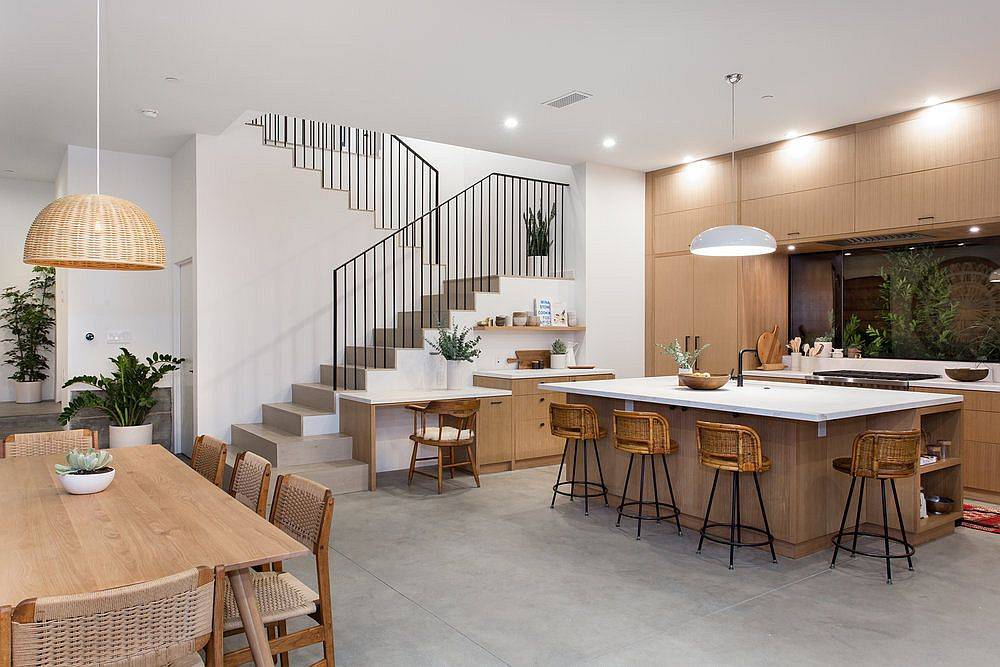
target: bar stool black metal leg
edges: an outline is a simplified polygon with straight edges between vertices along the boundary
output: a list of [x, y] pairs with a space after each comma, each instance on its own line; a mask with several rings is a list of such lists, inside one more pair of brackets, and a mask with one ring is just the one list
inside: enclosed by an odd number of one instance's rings
[[843, 537], [844, 530], [854, 491], [857, 478], [852, 476], [848, 496], [845, 505], [839, 530], [834, 542], [835, 547], [830, 566], [831, 570], [835, 568], [837, 558], [840, 546], [840, 541]]
[[630, 454], [625, 483], [622, 492], [620, 503], [618, 509], [618, 517], [616, 523], [616, 527], [620, 527], [620, 524], [628, 490], [631, 472], [635, 454]]
[[735, 485], [736, 521], [737, 542], [743, 542], [741, 525], [742, 521], [741, 504], [741, 493], [740, 478], [741, 474], [738, 472], [733, 474], [735, 475]]
[[602, 489], [606, 507], [609, 506], [609, 502], [607, 492], [607, 487], [605, 483], [599, 453], [599, 448], [596, 440], [592, 440], [598, 469], [601, 487]]
[[670, 502], [674, 509], [675, 516], [674, 516], [678, 534], [679, 536], [681, 533], [681, 528], [679, 518], [679, 509], [677, 506], [673, 490], [665, 453], [661, 454], [661, 458], [664, 470], [670, 496]]
[[711, 490], [702, 528], [700, 532], [700, 537], [697, 552], [699, 554], [701, 553], [709, 519], [713, 502], [719, 476], [719, 469], [716, 469]]
[[579, 449], [579, 439], [574, 439], [574, 451], [572, 469], [572, 474], [570, 488], [570, 502], [576, 501], [574, 495], [576, 491], [575, 488], [577, 484], [576, 469]]
[[861, 529], [860, 519], [864, 500], [864, 494], [867, 478], [862, 477], [859, 493], [858, 505], [857, 509], [852, 542], [852, 550], [850, 556], [852, 559], [856, 556], [858, 533]]
[[908, 542], [902, 516], [894, 479], [890, 479], [890, 483], [901, 533], [902, 539], [907, 554], [908, 570], [913, 571], [913, 565], [911, 556], [909, 554], [911, 548]]
[[644, 488], [645, 466], [644, 457], [640, 455], [640, 493], [637, 516], [637, 530], [636, 539], [641, 540], [641, 529], [644, 499]]
[[760, 507], [765, 530], [768, 540], [768, 544], [772, 558], [772, 563], [777, 563], [776, 555], [774, 547], [774, 539], [769, 527], [769, 524], [763, 499], [759, 483], [758, 473], [754, 470], [753, 475], [757, 495]]
[[738, 472], [732, 472], [733, 478], [731, 492], [731, 519], [730, 528], [729, 561], [729, 569], [733, 571], [734, 567], [735, 540], [736, 524], [736, 517], [738, 497]]
[[552, 500], [550, 504], [550, 508], [554, 508], [554, 504], [556, 499], [557, 493], [556, 493], [562, 474], [569, 445], [569, 439], [567, 438], [565, 443], [563, 452], [557, 475], [556, 483], [553, 487], [553, 491]]
[[885, 486], [885, 480], [881, 479], [881, 486], [882, 509], [885, 552], [886, 568], [887, 584], [892, 584], [892, 579], [889, 536], [889, 532], [887, 514], [886, 493]]
[[585, 516], [589, 516], [589, 502], [590, 492], [588, 482], [589, 482], [587, 449], [588, 441], [584, 439], [583, 444], [583, 455], [584, 477], [583, 487], [584, 489]]
[[654, 461], [652, 457], [643, 455], [642, 458], [645, 459], [649, 458], [649, 464], [651, 476], [653, 481], [654, 499], [654, 505], [657, 525], [661, 522], [660, 509], [660, 505]]

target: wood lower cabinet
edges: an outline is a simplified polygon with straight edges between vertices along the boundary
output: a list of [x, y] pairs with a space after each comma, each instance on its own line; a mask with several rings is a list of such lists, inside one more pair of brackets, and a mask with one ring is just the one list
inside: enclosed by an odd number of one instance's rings
[[480, 405], [480, 410], [477, 416], [477, 459], [480, 466], [508, 462], [513, 458], [512, 401], [512, 397], [481, 398]]

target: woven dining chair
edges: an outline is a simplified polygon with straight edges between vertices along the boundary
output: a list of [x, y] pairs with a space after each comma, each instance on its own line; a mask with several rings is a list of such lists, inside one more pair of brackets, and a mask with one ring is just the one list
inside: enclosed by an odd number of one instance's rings
[[197, 652], [205, 648], [209, 666], [222, 665], [223, 567], [199, 567], [156, 580], [97, 592], [26, 600], [12, 610], [8, 607], [1, 611], [0, 654], [13, 667], [101, 665], [191, 667], [204, 664]]
[[269, 461], [251, 452], [240, 452], [235, 460], [228, 490], [228, 494], [264, 518], [271, 474], [271, 465]]
[[[273, 563], [263, 572], [252, 571], [251, 577], [262, 620], [267, 629], [273, 654], [280, 648], [281, 665], [289, 666], [288, 651], [319, 643], [323, 645], [324, 660], [317, 664], [334, 665], [334, 650], [328, 549], [334, 499], [331, 491], [322, 485], [294, 474], [278, 476], [271, 508], [270, 522], [311, 550], [315, 558], [318, 594], [292, 575], [283, 571], [282, 562]], [[234, 596], [226, 585], [224, 629], [226, 635], [244, 632]], [[244, 664], [252, 659], [249, 647], [224, 654], [224, 665], [229, 666]], [[285, 622], [298, 617], [308, 617], [317, 624], [289, 633]]]
[[[406, 409], [413, 412], [413, 429], [409, 439], [413, 442], [407, 484], [412, 484], [414, 474], [437, 479], [437, 493], [442, 494], [444, 470], [449, 471], [450, 477], [454, 478], [454, 469], [464, 469], [472, 475], [477, 487], [481, 487], [477, 458], [478, 443], [476, 435], [478, 413], [480, 406], [479, 398], [430, 401], [425, 405], [406, 405]], [[417, 468], [417, 462], [434, 460], [438, 463], [436, 476]], [[434, 447], [437, 451], [436, 456], [418, 457], [418, 451], [421, 446]], [[460, 449], [465, 450], [466, 460], [458, 460], [455, 453]], [[428, 417], [437, 417], [437, 425], [429, 423]]]
[[23, 456], [34, 456], [67, 453], [72, 449], [81, 449], [98, 448], [98, 433], [89, 429], [75, 429], [59, 431], [15, 434], [7, 436], [0, 445], [0, 458], [9, 458]]
[[225, 470], [227, 446], [225, 442], [209, 435], [199, 435], [196, 440], [191, 458], [191, 466], [194, 470], [217, 486], [221, 487]]

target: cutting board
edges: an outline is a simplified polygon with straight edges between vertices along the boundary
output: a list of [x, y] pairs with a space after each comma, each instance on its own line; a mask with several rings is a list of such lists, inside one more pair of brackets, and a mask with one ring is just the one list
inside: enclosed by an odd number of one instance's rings
[[756, 347], [757, 353], [762, 365], [760, 369], [767, 370], [780, 370], [786, 368], [782, 362], [781, 344], [778, 335], [779, 328], [776, 324], [771, 331], [765, 331], [758, 337]]
[[507, 363], [512, 363], [517, 362], [517, 369], [530, 369], [533, 361], [537, 360], [541, 362], [542, 368], [548, 368], [550, 365], [550, 357], [551, 353], [549, 349], [541, 350], [515, 350], [515, 358], [509, 358]]

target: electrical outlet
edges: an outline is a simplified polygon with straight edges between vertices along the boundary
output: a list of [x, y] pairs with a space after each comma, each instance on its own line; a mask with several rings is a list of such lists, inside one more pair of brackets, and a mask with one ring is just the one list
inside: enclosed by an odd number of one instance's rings
[[130, 330], [108, 330], [106, 333], [106, 343], [118, 345], [123, 344], [127, 344], [132, 342], [132, 335]]

